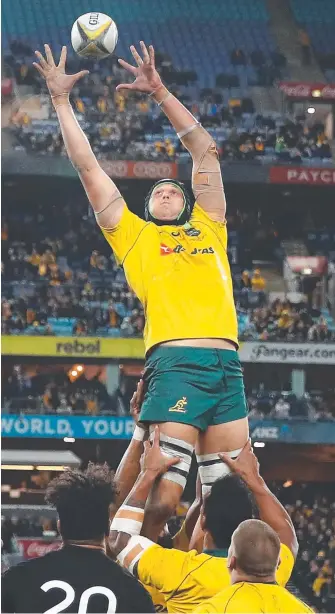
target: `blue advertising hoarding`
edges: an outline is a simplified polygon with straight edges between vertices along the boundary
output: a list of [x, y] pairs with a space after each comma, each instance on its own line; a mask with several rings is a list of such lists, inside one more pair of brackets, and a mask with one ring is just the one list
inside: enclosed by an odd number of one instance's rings
[[[1, 421], [2, 437], [55, 438], [73, 437], [79, 439], [121, 439], [126, 440], [131, 438], [134, 426], [133, 419], [126, 417], [104, 416], [99, 417], [81, 416], [71, 416], [19, 415], [3, 414]], [[251, 439], [255, 441], [310, 444], [335, 444], [335, 422], [318, 422], [279, 420], [259, 420], [251, 419], [250, 424]]]

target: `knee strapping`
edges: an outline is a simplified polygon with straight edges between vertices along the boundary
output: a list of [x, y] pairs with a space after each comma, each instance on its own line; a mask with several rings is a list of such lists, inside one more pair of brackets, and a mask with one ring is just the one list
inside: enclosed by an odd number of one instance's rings
[[[215, 481], [226, 476], [231, 472], [227, 464], [222, 461], [218, 454], [208, 454], [206, 455], [197, 455], [197, 459], [200, 477], [202, 485], [202, 492], [203, 496], [209, 493], [212, 486]], [[235, 459], [239, 455], [242, 450], [242, 448], [236, 450], [224, 453]]]
[[[162, 477], [162, 479], [169, 480], [178, 484], [184, 489], [185, 487], [191, 464], [194, 446], [180, 439], [174, 438], [161, 433], [160, 436], [160, 447], [164, 455], [171, 457], [180, 457], [180, 462], [170, 468]], [[149, 440], [153, 440], [153, 434], [152, 433]]]

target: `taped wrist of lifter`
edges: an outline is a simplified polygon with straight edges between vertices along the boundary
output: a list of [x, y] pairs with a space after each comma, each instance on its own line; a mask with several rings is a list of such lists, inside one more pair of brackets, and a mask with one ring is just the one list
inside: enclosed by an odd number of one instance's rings
[[110, 526], [110, 531], [124, 532], [130, 535], [140, 535], [142, 527], [144, 516], [144, 510], [140, 508], [131, 506], [125, 504], [119, 509], [114, 518]]
[[144, 441], [148, 433], [147, 429], [145, 427], [140, 425], [136, 425], [133, 434], [132, 439], [138, 441]]

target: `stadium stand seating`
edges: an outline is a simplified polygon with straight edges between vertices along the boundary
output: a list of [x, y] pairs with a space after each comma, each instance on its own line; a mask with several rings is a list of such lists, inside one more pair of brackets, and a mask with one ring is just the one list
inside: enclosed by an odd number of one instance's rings
[[291, 0], [291, 5], [294, 16], [299, 25], [304, 27], [309, 36], [317, 57], [321, 65], [325, 69], [325, 73], [329, 81], [335, 83], [335, 38], [334, 34], [335, 24], [335, 3], [331, 0]]
[[[120, 35], [116, 53], [121, 56], [129, 56], [128, 45], [143, 39], [151, 42], [162, 52], [170, 57], [176, 69], [192, 71], [198, 75], [200, 87], [214, 87], [217, 74], [223, 73], [236, 74], [242, 87], [257, 80], [255, 70], [251, 65], [233, 66], [230, 57], [232, 50], [242, 48], [246, 54], [258, 49], [268, 56], [276, 48], [268, 28], [268, 14], [263, 0], [208, 0], [205, 4], [200, 0], [192, 0], [191, 18], [189, 0], [171, 0], [167, 3], [162, 0], [130, 0], [112, 5], [106, 0], [99, 0], [95, 5], [95, 10], [110, 14], [118, 24]], [[69, 44], [69, 28], [78, 16], [91, 10], [90, 3], [86, 0], [74, 0], [70, 3], [63, 1], [54, 3], [50, 0], [36, 0], [32, 3], [27, 3], [23, 0], [6, 0], [3, 4], [3, 44], [6, 49], [11, 41], [24, 39], [35, 48], [48, 41], [56, 51], [63, 44]]]

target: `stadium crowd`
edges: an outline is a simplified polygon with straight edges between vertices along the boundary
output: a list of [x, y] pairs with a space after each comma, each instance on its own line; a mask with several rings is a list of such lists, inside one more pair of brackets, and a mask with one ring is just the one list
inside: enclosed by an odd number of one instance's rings
[[[266, 116], [256, 113], [251, 99], [224, 94], [239, 83], [236, 76], [220, 75], [217, 80], [218, 88], [200, 90], [193, 85], [182, 84], [181, 74], [175, 71], [170, 60], [158, 53], [158, 65], [163, 79], [173, 87], [176, 94], [206, 128], [210, 129], [216, 139], [222, 159], [231, 160], [268, 160], [297, 163], [315, 159], [319, 161], [331, 159], [331, 149], [322, 124], [314, 122], [304, 114], [293, 116], [281, 116], [277, 114]], [[93, 149], [98, 158], [111, 158], [166, 160], [172, 161], [182, 159], [187, 153], [170, 128], [165, 117], [151, 100], [144, 96], [115, 91], [115, 86], [125, 79], [124, 70], [112, 59], [102, 65], [91, 65], [91, 74], [82, 80], [74, 90], [71, 100], [77, 116], [91, 143]], [[34, 119], [34, 111], [24, 110], [24, 106], [16, 104], [11, 118], [16, 149], [38, 154], [66, 155], [55, 113], [43, 86], [29, 64], [28, 55], [10, 55], [6, 59], [20, 83], [28, 83], [40, 93], [40, 105], [46, 118]], [[280, 76], [280, 62], [285, 64], [285, 57], [275, 51], [271, 63], [267, 65], [262, 51], [256, 49], [248, 60], [258, 69], [260, 83], [271, 85], [274, 75]], [[241, 48], [232, 51], [232, 62], [236, 65], [246, 65], [248, 58]], [[68, 72], [78, 70], [77, 60], [69, 59]]]
[[[2, 334], [55, 335], [133, 337], [141, 336], [144, 328], [143, 308], [133, 293], [129, 291], [123, 270], [119, 268], [107, 243], [93, 220], [86, 215], [81, 204], [62, 205], [62, 216], [58, 216], [58, 208], [52, 207], [46, 214], [42, 204], [34, 211], [13, 208], [2, 221]], [[265, 278], [261, 271], [251, 264], [256, 259], [279, 261], [282, 255], [279, 236], [273, 225], [253, 213], [237, 212], [228, 214], [229, 234], [229, 253], [232, 269], [235, 299], [238, 313], [241, 340], [275, 340], [321, 342], [334, 340], [334, 330], [321, 312], [304, 303], [296, 304], [278, 300], [269, 305]]]

